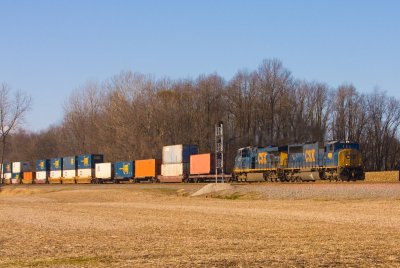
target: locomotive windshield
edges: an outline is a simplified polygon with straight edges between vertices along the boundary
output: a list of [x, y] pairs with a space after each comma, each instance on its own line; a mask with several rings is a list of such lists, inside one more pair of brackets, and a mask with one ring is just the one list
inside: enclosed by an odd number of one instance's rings
[[359, 150], [359, 145], [356, 143], [339, 143], [335, 144], [335, 150], [342, 149], [354, 149]]

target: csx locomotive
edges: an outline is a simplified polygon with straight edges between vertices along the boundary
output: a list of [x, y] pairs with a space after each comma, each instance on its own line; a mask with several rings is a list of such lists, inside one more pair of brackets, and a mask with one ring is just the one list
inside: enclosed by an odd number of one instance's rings
[[247, 147], [239, 149], [235, 158], [235, 163], [232, 175], [234, 180], [241, 181], [252, 181], [256, 180], [275, 181], [314, 181], [319, 179], [324, 180], [360, 180], [364, 179], [364, 174], [361, 156], [358, 143], [346, 141], [329, 141], [327, 142], [318, 142], [299, 144], [294, 144], [286, 146], [270, 146], [261, 148], [253, 147]]

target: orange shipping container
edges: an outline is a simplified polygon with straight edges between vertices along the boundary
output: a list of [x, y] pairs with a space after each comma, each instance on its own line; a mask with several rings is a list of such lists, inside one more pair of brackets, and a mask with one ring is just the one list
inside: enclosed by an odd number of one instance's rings
[[33, 174], [35, 173], [31, 172], [24, 172], [23, 175], [23, 183], [32, 183], [33, 179]]
[[209, 153], [207, 154], [190, 155], [190, 174], [193, 175], [198, 175], [209, 174], [214, 173], [214, 158], [212, 154]]
[[160, 160], [152, 159], [147, 159], [145, 160], [136, 160], [135, 163], [135, 178], [140, 178], [151, 177], [155, 178], [156, 176], [160, 174], [160, 170], [161, 162]]

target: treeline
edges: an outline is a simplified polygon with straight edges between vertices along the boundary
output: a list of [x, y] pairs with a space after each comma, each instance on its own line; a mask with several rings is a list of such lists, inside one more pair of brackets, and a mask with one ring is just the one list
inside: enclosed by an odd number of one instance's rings
[[103, 153], [107, 161], [114, 161], [131, 159], [160, 158], [162, 145], [186, 143], [198, 144], [201, 152], [209, 152], [214, 150], [214, 124], [222, 120], [224, 124], [228, 168], [232, 166], [235, 153], [238, 148], [251, 145], [256, 146], [279, 145], [331, 139], [350, 140], [360, 142], [366, 170], [389, 170], [398, 168], [400, 156], [399, 136], [397, 130], [400, 123], [400, 104], [398, 100], [377, 90], [369, 94], [360, 94], [353, 85], [346, 84], [334, 89], [323, 83], [298, 80], [283, 65], [279, 60], [263, 60], [256, 71], [239, 71], [230, 81], [226, 81], [217, 74], [205, 75], [194, 79], [172, 80], [167, 78], [159, 79], [138, 73], [124, 72], [101, 83], [94, 82], [88, 83], [73, 93], [65, 104], [65, 113], [62, 123], [39, 133], [20, 132], [10, 137], [6, 158], [11, 161], [41, 159], [59, 156], [77, 155], [84, 153]]

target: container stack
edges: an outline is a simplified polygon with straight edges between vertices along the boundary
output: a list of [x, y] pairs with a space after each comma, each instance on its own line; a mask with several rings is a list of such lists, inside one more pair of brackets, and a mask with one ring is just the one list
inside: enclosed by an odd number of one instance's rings
[[36, 163], [36, 174], [35, 183], [46, 183], [49, 181], [47, 181], [50, 176], [50, 160], [48, 159], [44, 160], [37, 160]]
[[12, 172], [12, 163], [5, 163], [3, 164], [4, 170], [4, 174], [3, 179], [4, 177], [4, 183], [7, 184], [11, 184]]
[[64, 184], [68, 184], [75, 183], [75, 178], [77, 174], [76, 175], [77, 167], [77, 157], [75, 156], [71, 156], [67, 157], [63, 157], [63, 164], [62, 179], [62, 183]]
[[12, 184], [21, 184], [22, 182], [23, 172], [29, 171], [30, 167], [29, 162], [13, 162], [12, 165], [12, 178], [11, 180]]
[[161, 176], [159, 176], [159, 182], [179, 182], [186, 181], [188, 177], [190, 169], [190, 156], [198, 153], [198, 149], [197, 145], [185, 145], [182, 144], [178, 145], [171, 145], [163, 147], [162, 155]]
[[149, 181], [154, 182], [157, 178], [158, 175], [160, 175], [161, 167], [161, 161], [156, 159], [147, 159], [143, 160], [136, 160], [135, 163], [135, 175], [134, 182], [147, 181]]
[[116, 162], [114, 165], [115, 176], [114, 177], [115, 182], [119, 183], [121, 181], [130, 181], [134, 176], [134, 162], [132, 161], [123, 161], [119, 162]]
[[48, 179], [49, 183], [61, 183], [62, 172], [63, 162], [63, 158], [52, 158], [50, 161], [50, 176]]
[[95, 176], [95, 167], [96, 163], [102, 163], [103, 161], [103, 155], [97, 154], [86, 154], [78, 156], [78, 161], [77, 165], [78, 169], [77, 171], [76, 182], [79, 183], [89, 183], [94, 182]]
[[95, 166], [95, 173], [96, 183], [102, 183], [106, 181], [113, 181], [114, 179], [114, 165], [111, 163], [96, 163]]

